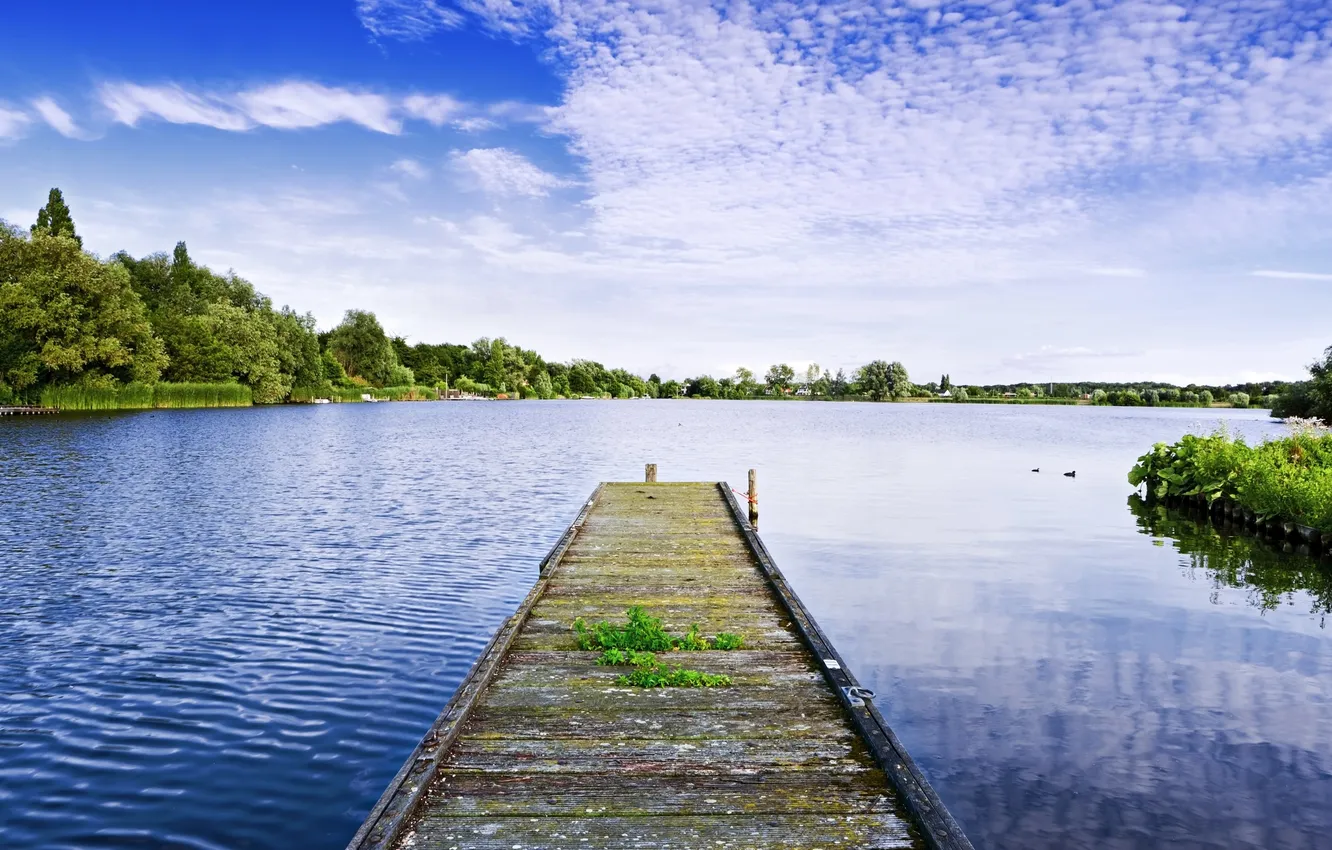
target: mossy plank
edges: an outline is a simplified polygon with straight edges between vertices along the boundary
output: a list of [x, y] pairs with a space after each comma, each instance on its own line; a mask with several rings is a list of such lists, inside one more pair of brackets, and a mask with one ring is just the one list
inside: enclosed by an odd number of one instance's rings
[[[821, 674], [810, 670], [804, 660], [792, 653], [768, 652], [704, 653], [665, 652], [654, 654], [665, 665], [731, 676], [734, 687], [708, 691], [714, 694], [738, 689], [823, 687]], [[580, 690], [590, 688], [618, 688], [617, 679], [631, 669], [624, 666], [603, 666], [595, 663], [595, 655], [588, 653], [524, 653], [550, 658], [546, 663], [510, 664], [504, 668], [492, 689], [522, 688], [547, 690]], [[778, 660], [783, 656], [795, 656], [783, 662]]]
[[805, 771], [775, 771], [741, 777], [726, 775], [685, 775], [640, 777], [631, 775], [527, 774], [517, 776], [449, 771], [441, 775], [429, 798], [433, 815], [454, 817], [487, 816], [557, 816], [576, 811], [600, 817], [646, 815], [709, 815], [791, 813], [849, 814], [895, 811], [891, 791], [880, 774], [847, 776]]
[[479, 771], [532, 773], [536, 772], [617, 774], [657, 774], [686, 772], [692, 775], [733, 775], [765, 770], [813, 770], [831, 774], [858, 775], [875, 771], [871, 762], [856, 748], [856, 739], [789, 738], [774, 740], [730, 739], [670, 740], [617, 739], [613, 740], [483, 738], [468, 734], [465, 727], [463, 736], [451, 749], [445, 762], [447, 769]]
[[768, 708], [731, 707], [709, 711], [683, 711], [661, 706], [620, 705], [612, 709], [596, 711], [565, 707], [511, 708], [489, 706], [478, 709], [475, 717], [476, 725], [469, 728], [469, 733], [478, 737], [567, 738], [585, 737], [601, 740], [617, 740], [627, 738], [679, 739], [718, 738], [781, 738], [793, 735], [845, 739], [855, 734], [845, 723], [838, 707], [829, 702], [823, 711], [809, 705], [802, 706], [802, 717], [779, 716]]
[[917, 846], [902, 820], [893, 814], [797, 814], [684, 816], [596, 817], [582, 813], [565, 817], [446, 817], [427, 815], [404, 839], [401, 846], [415, 850], [530, 850], [537, 848], [576, 848], [628, 850], [645, 847], [654, 850], [832, 850], [839, 847], [860, 850], [892, 850]]

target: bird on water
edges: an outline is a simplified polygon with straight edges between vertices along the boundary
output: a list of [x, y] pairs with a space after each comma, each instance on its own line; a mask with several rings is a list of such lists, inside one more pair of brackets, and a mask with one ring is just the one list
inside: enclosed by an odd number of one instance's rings
[[1040, 469], [1038, 468], [1034, 468], [1030, 471], [1034, 473], [1039, 473], [1040, 471]]
[[1076, 477], [1076, 471], [1065, 472], [1064, 475], [1066, 477]]

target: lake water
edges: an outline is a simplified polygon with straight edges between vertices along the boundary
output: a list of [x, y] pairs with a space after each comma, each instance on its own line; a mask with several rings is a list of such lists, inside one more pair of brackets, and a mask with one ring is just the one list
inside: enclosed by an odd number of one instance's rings
[[792, 583], [846, 657], [978, 848], [1316, 848], [1332, 843], [1332, 641], [1325, 623], [1327, 572], [1296, 555], [1219, 548], [1205, 527], [1134, 514], [1125, 472], [1150, 443], [1218, 423], [1255, 438], [1280, 431], [1262, 412], [950, 405], [642, 401], [369, 404], [0, 419], [0, 847], [341, 848], [496, 629], [534, 582], [538, 562], [600, 479], [640, 480], [644, 461], [658, 462], [662, 480], [729, 480], [742, 488], [747, 467], [758, 468], [762, 535]]

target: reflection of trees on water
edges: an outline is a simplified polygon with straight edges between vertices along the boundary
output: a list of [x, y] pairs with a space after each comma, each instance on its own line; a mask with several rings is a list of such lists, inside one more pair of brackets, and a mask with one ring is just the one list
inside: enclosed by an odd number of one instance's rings
[[1217, 601], [1221, 587], [1247, 590], [1250, 604], [1264, 611], [1273, 610], [1299, 592], [1307, 594], [1311, 601], [1311, 613], [1320, 615], [1320, 624], [1325, 624], [1325, 616], [1332, 611], [1332, 569], [1305, 555], [1281, 551], [1262, 538], [1239, 529], [1216, 525], [1204, 514], [1192, 515], [1188, 512], [1145, 500], [1133, 493], [1127, 503], [1142, 533], [1158, 538], [1169, 538], [1180, 553], [1188, 557], [1190, 571], [1202, 571], [1214, 583], [1213, 601]]

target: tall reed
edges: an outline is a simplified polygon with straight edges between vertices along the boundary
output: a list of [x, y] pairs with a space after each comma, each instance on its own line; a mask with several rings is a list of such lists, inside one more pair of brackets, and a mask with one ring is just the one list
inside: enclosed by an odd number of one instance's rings
[[253, 404], [250, 388], [234, 383], [205, 384], [193, 383], [161, 383], [154, 385], [131, 383], [119, 388], [109, 389], [97, 389], [75, 386], [57, 386], [45, 388], [41, 394], [41, 405], [67, 411], [131, 410], [137, 409], [176, 408], [239, 407]]
[[194, 383], [158, 383], [154, 389], [154, 407], [162, 408], [244, 407], [252, 404], [251, 389], [237, 383], [218, 383], [214, 384]]
[[45, 388], [41, 394], [41, 405], [48, 407], [54, 407], [61, 410], [88, 411], [138, 409], [151, 409], [153, 405], [154, 388], [146, 384], [132, 383], [120, 388], [106, 389], [75, 386], [55, 386]]

